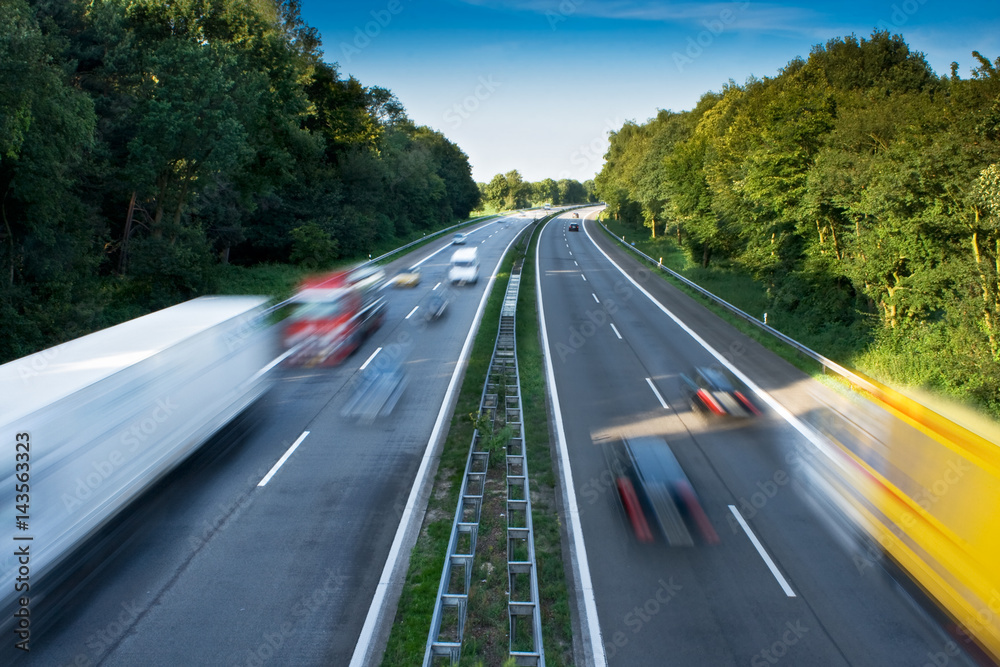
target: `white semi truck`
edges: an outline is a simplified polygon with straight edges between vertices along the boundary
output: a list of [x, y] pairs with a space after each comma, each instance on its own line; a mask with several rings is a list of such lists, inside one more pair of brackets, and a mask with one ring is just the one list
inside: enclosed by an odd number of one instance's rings
[[15, 618], [15, 629], [28, 623], [26, 616], [39, 579], [54, 571], [66, 557], [156, 481], [168, 473], [267, 390], [278, 347], [263, 312], [264, 297], [202, 297], [97, 332], [0, 366], [0, 534], [5, 542], [0, 552], [0, 606], [7, 619]]

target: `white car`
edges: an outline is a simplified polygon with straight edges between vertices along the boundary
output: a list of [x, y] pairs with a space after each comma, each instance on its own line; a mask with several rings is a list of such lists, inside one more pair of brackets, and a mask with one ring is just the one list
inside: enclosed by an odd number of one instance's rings
[[467, 248], [456, 250], [452, 255], [448, 278], [451, 283], [456, 284], [470, 283], [475, 284], [478, 280], [479, 263], [476, 248]]
[[465, 245], [467, 241], [467, 235], [463, 233], [454, 233], [452, 244], [455, 245]]

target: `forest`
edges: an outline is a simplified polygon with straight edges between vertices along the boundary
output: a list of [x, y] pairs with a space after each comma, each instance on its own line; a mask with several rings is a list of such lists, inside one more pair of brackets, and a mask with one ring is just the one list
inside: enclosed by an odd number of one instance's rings
[[0, 363], [167, 305], [216, 290], [224, 271], [269, 263], [324, 265], [341, 258], [362, 258], [388, 243], [455, 224], [479, 205], [481, 195], [464, 152], [437, 131], [414, 124], [389, 89], [365, 85], [323, 61], [319, 34], [302, 20], [299, 0], [3, 0], [0, 4], [0, 304]]
[[646, 123], [627, 122], [613, 134], [605, 165], [595, 180], [597, 196], [608, 203], [608, 216], [623, 228], [680, 249], [698, 270], [735, 272], [752, 277], [766, 293], [765, 311], [780, 313], [809, 341], [831, 341], [842, 353], [840, 360], [893, 382], [933, 389], [1000, 412], [1000, 62], [973, 50], [971, 75], [962, 79], [956, 62], [948, 74], [936, 75], [922, 54], [911, 50], [901, 36], [878, 31], [865, 38], [843, 37], [813, 47], [807, 58], [794, 58], [774, 76], [724, 84], [719, 92], [706, 92], [691, 111], [661, 111]]

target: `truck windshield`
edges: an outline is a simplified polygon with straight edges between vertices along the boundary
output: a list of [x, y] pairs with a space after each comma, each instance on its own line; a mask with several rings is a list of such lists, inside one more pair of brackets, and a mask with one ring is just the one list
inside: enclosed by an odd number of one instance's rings
[[345, 300], [341, 298], [328, 301], [319, 301], [300, 303], [292, 317], [297, 320], [332, 319], [342, 316], [345, 312]]

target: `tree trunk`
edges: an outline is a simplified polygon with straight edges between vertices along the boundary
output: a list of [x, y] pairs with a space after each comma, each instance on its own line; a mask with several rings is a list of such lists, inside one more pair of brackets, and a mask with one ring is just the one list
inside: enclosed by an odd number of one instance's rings
[[830, 223], [831, 236], [833, 243], [836, 257], [838, 261], [843, 259], [838, 240], [836, 233], [836, 227], [835, 222], [831, 220]]
[[128, 245], [134, 213], [137, 191], [134, 190], [131, 197], [126, 219], [121, 249], [119, 259], [119, 265], [118, 269], [120, 274], [124, 274], [127, 261]]
[[703, 247], [702, 268], [708, 268], [711, 254], [711, 250], [710, 245], [706, 243]]

